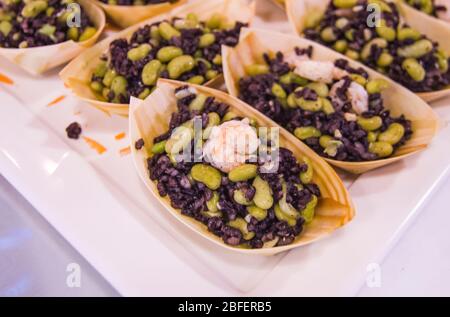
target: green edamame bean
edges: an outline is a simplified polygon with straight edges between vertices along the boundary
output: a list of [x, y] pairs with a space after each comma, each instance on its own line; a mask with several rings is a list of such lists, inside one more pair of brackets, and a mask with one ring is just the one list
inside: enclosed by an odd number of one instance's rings
[[90, 83], [90, 88], [94, 91], [99, 93], [102, 92], [102, 91], [104, 87], [101, 83], [97, 81], [94, 81]]
[[221, 14], [217, 13], [214, 13], [206, 22], [206, 26], [211, 30], [220, 28], [221, 25], [224, 18]]
[[27, 48], [28, 47], [28, 43], [25, 41], [23, 41], [19, 43], [19, 48]]
[[145, 99], [150, 95], [151, 91], [149, 88], [145, 88], [138, 96], [139, 99], [143, 100]]
[[309, 126], [307, 127], [299, 127], [294, 130], [294, 134], [297, 138], [301, 140], [305, 140], [309, 138], [317, 138], [321, 136], [321, 134], [320, 130], [316, 129], [315, 127]]
[[106, 101], [108, 98], [108, 96], [111, 90], [109, 88], [105, 87], [104, 87], [102, 91], [102, 96]]
[[317, 10], [310, 12], [305, 18], [305, 27], [308, 28], [314, 28], [319, 25], [320, 21], [322, 20], [323, 14], [323, 13], [318, 10]]
[[333, 137], [332, 137], [328, 135], [322, 135], [319, 140], [319, 143], [322, 148], [327, 148], [331, 141], [334, 140]]
[[192, 84], [201, 85], [205, 82], [205, 78], [203, 76], [199, 75], [195, 76], [194, 76], [188, 79], [187, 82]]
[[280, 77], [280, 82], [283, 84], [288, 85], [293, 83], [301, 86], [305, 86], [308, 82], [308, 80], [292, 72], [288, 72]]
[[116, 71], [112, 69], [108, 69], [105, 74], [102, 82], [104, 86], [109, 87], [110, 87], [113, 80], [117, 75]]
[[383, 122], [382, 121], [381, 117], [377, 116], [374, 116], [370, 118], [358, 117], [357, 122], [358, 124], [363, 130], [368, 131], [374, 131], [380, 128], [381, 127]]
[[442, 73], [446, 73], [448, 70], [449, 65], [448, 64], [448, 58], [446, 53], [441, 50], [437, 50], [439, 51], [435, 54], [435, 56], [437, 59], [439, 67]]
[[287, 202], [287, 186], [284, 180], [282, 182], [282, 191], [283, 195], [279, 202], [278, 201], [279, 206], [284, 214], [294, 218], [297, 219], [301, 216], [300, 215], [296, 209], [293, 206]]
[[154, 154], [161, 154], [165, 152], [165, 149], [167, 141], [165, 141], [167, 140], [156, 143], [152, 146], [151, 151]]
[[265, 64], [253, 64], [245, 67], [245, 70], [248, 76], [255, 76], [269, 73], [269, 66]]
[[299, 107], [304, 110], [307, 111], [316, 112], [321, 110], [322, 108], [322, 101], [321, 99], [313, 100], [306, 100], [302, 97], [300, 98], [296, 98], [296, 102], [298, 106]]
[[177, 37], [181, 35], [181, 33], [173, 27], [167, 22], [162, 22], [159, 26], [159, 32], [160, 36], [166, 40], [169, 40], [173, 38], [173, 37]]
[[194, 135], [193, 129], [189, 127], [185, 126], [180, 126], [173, 131], [170, 138], [166, 141], [165, 149], [166, 153], [174, 155], [179, 154], [186, 146], [190, 145]]
[[287, 98], [287, 95], [285, 91], [282, 86], [276, 83], [275, 82], [272, 86], [271, 90], [273, 95], [279, 99], [283, 99]]
[[11, 31], [13, 27], [11, 23], [8, 21], [4, 21], [0, 22], [0, 31], [6, 38]]
[[293, 217], [289, 216], [284, 213], [279, 205], [280, 204], [276, 204], [274, 208], [275, 215], [278, 220], [281, 221], [285, 221], [288, 225], [292, 227], [296, 225], [297, 221], [298, 220]]
[[222, 56], [219, 54], [217, 54], [213, 59], [213, 61], [212, 59], [213, 64], [218, 65], [222, 65]]
[[38, 33], [45, 35], [49, 37], [53, 37], [56, 31], [56, 27], [52, 25], [48, 24], [44, 24], [38, 31]]
[[333, 47], [335, 50], [341, 53], [343, 53], [347, 50], [348, 44], [346, 40], [339, 40], [337, 41], [336, 41]]
[[323, 98], [327, 97], [329, 93], [329, 89], [327, 85], [323, 83], [318, 82], [314, 82], [306, 85], [306, 87], [311, 89], [316, 92], [319, 97], [323, 97]]
[[318, 203], [318, 199], [317, 196], [313, 195], [311, 201], [307, 204], [305, 209], [301, 212], [302, 216], [307, 224], [312, 222], [313, 219], [315, 214], [315, 209]]
[[208, 113], [208, 123], [207, 127], [209, 127], [218, 126], [220, 124], [221, 120], [219, 115], [215, 112], [212, 112]]
[[112, 81], [111, 85], [111, 89], [117, 97], [117, 95], [125, 95], [127, 91], [127, 87], [128, 83], [125, 77], [121, 76], [116, 76]]
[[422, 65], [414, 58], [406, 58], [402, 63], [402, 67], [414, 81], [420, 82], [420, 81], [424, 80], [425, 76], [426, 76], [426, 72]]
[[21, 12], [22, 16], [26, 18], [33, 18], [35, 17], [47, 9], [48, 5], [47, 1], [41, 0], [37, 0], [29, 2], [23, 7], [23, 8]]
[[398, 55], [403, 57], [410, 58], [419, 58], [428, 53], [433, 49], [433, 45], [431, 41], [424, 39], [420, 40], [419, 40], [412, 44], [404, 47], [399, 48], [397, 51]]
[[351, 73], [350, 78], [357, 83], [362, 86], [365, 86], [367, 82], [366, 78], [358, 74], [352, 74]]
[[292, 83], [292, 79], [291, 76], [293, 73], [291, 72], [289, 72], [285, 74], [280, 77], [280, 82], [283, 84], [288, 85]]
[[87, 28], [83, 31], [78, 40], [80, 42], [86, 41], [87, 40], [94, 36], [97, 31], [98, 30], [94, 27], [85, 27]]
[[225, 122], [230, 121], [238, 117], [238, 116], [235, 112], [231, 111], [230, 111], [226, 113], [222, 119], [222, 122]]
[[183, 55], [183, 51], [179, 48], [174, 46], [168, 46], [161, 48], [157, 53], [157, 59], [161, 61], [163, 63], [167, 63], [174, 59], [175, 58], [180, 56]]
[[214, 44], [216, 39], [214, 34], [212, 33], [206, 33], [201, 36], [199, 40], [199, 47], [204, 48], [205, 48], [213, 44]]
[[381, 20], [380, 22], [380, 26], [378, 27], [376, 27], [376, 32], [378, 35], [380, 37], [390, 42], [394, 41], [396, 38], [396, 32], [394, 28], [386, 26], [386, 22], [385, 20]]
[[208, 139], [212, 130], [212, 128], [219, 125], [221, 121], [220, 116], [216, 113], [214, 112], [210, 112], [212, 113], [208, 113], [208, 123], [206, 127], [203, 132], [203, 138], [204, 140]]
[[144, 58], [148, 55], [151, 50], [151, 46], [150, 45], [145, 43], [140, 45], [139, 46], [128, 51], [127, 56], [128, 59], [132, 61], [138, 61]]
[[249, 232], [248, 230], [247, 223], [244, 219], [240, 218], [236, 218], [235, 220], [229, 222], [228, 225], [233, 228], [240, 230], [243, 236], [243, 239], [246, 240], [250, 240], [255, 236], [255, 232]]
[[152, 39], [158, 41], [158, 43], [161, 38], [160, 32], [159, 31], [159, 27], [155, 25], [153, 25], [150, 29], [150, 35]]
[[354, 30], [352, 29], [347, 30], [344, 34], [345, 38], [350, 41], [353, 41], [354, 39]]
[[267, 210], [265, 210], [254, 205], [247, 207], [247, 210], [250, 215], [259, 221], [266, 219], [268, 213]]
[[198, 21], [185, 18], [187, 19], [180, 19], [175, 21], [174, 24], [175, 29], [179, 30], [186, 29], [192, 29], [197, 27], [198, 23]]
[[369, 0], [368, 3], [371, 4], [377, 4], [380, 9], [381, 7], [381, 11], [384, 12], [392, 12], [391, 8], [390, 7], [385, 1], [386, 0]]
[[201, 164], [197, 164], [192, 167], [191, 172], [193, 179], [204, 184], [211, 190], [215, 190], [219, 188], [221, 183], [221, 174], [218, 170], [213, 167], [209, 165]]
[[336, 35], [335, 35], [332, 27], [326, 27], [321, 31], [320, 35], [322, 40], [326, 42], [331, 42], [336, 41], [337, 38]]
[[48, 17], [52, 16], [55, 11], [55, 8], [53, 7], [49, 7], [48, 9], [47, 7], [45, 14], [46, 12], [47, 17]]
[[369, 94], [374, 94], [379, 93], [384, 89], [388, 88], [388, 82], [382, 79], [375, 79], [368, 81], [365, 88]]
[[152, 60], [144, 66], [141, 76], [142, 82], [146, 85], [151, 86], [155, 84], [159, 76], [160, 72], [162, 68], [162, 63], [158, 60]]
[[214, 191], [212, 196], [210, 200], [206, 202], [206, 205], [209, 211], [212, 212], [218, 212], [219, 210], [218, 205], [220, 198], [218, 192]]
[[189, 55], [183, 55], [175, 58], [168, 64], [167, 69], [169, 73], [169, 77], [172, 79], [177, 79], [184, 73], [192, 70], [195, 66], [195, 61], [193, 57]]
[[397, 38], [399, 41], [403, 41], [407, 39], [409, 39], [418, 40], [421, 36], [420, 32], [411, 28], [402, 28], [398, 30], [397, 34]]
[[386, 52], [382, 52], [377, 60], [377, 66], [383, 67], [387, 67], [388, 66], [392, 63], [394, 58], [393, 57], [392, 55]]
[[374, 142], [369, 144], [369, 152], [370, 152], [377, 155], [378, 157], [382, 158], [390, 156], [393, 152], [393, 147], [391, 144], [384, 142]]
[[388, 45], [387, 41], [385, 39], [381, 38], [375, 38], [368, 42], [363, 48], [361, 52], [361, 57], [364, 61], [365, 60], [370, 56], [371, 51], [371, 47], [374, 45], [381, 48], [386, 48]]
[[398, 123], [392, 123], [385, 132], [380, 133], [378, 137], [378, 141], [383, 142], [390, 143], [388, 144], [394, 145], [398, 143], [403, 137], [405, 133], [405, 129], [404, 126]]
[[322, 107], [322, 111], [326, 114], [329, 115], [335, 112], [335, 110], [330, 100], [326, 98], [321, 98]]
[[199, 93], [191, 102], [189, 105], [189, 111], [196, 111], [200, 112], [203, 110], [205, 103], [205, 102], [208, 97], [206, 95]]
[[219, 72], [215, 70], [208, 70], [206, 73], [206, 78], [209, 80], [211, 80], [215, 78], [219, 75]]
[[257, 166], [253, 164], [244, 164], [235, 168], [229, 172], [228, 178], [233, 182], [240, 182], [249, 180], [255, 178], [257, 174]]
[[348, 25], [349, 21], [347, 18], [343, 17], [341, 18], [340, 18], [335, 22], [335, 26], [340, 29], [343, 29]]
[[357, 3], [359, 1], [355, 0], [333, 0], [333, 4], [338, 8], [350, 8], [354, 7]]
[[254, 202], [256, 206], [262, 209], [266, 210], [271, 208], [274, 202], [270, 187], [268, 183], [260, 177], [258, 176], [257, 175], [252, 184], [256, 191], [255, 195], [253, 199]]
[[235, 190], [233, 194], [233, 198], [235, 201], [236, 202], [241, 205], [248, 206], [252, 205], [252, 201], [247, 200], [243, 191], [241, 190]]
[[291, 93], [288, 97], [286, 101], [286, 103], [289, 108], [297, 108], [296, 98], [294, 93]]
[[332, 139], [334, 140], [329, 140], [326, 147], [325, 147], [323, 152], [331, 157], [335, 157], [337, 154], [339, 147], [340, 147], [344, 144], [342, 143], [344, 142], [336, 140]]
[[67, 35], [68, 39], [75, 41], [77, 41], [79, 37], [79, 32], [77, 27], [70, 27], [67, 32]]
[[369, 133], [368, 131], [367, 139], [369, 143], [371, 143], [376, 142], [378, 138], [378, 134], [379, 134], [378, 132], [370, 131]]
[[307, 184], [311, 183], [314, 173], [311, 161], [308, 157], [303, 157], [303, 162], [306, 166], [307, 164], [307, 170], [304, 172], [300, 173], [300, 179], [303, 184]]
[[358, 60], [360, 57], [359, 53], [357, 51], [351, 50], [347, 50], [345, 54], [348, 58], [355, 60]]
[[103, 61], [101, 61], [96, 67], [93, 72], [94, 76], [98, 77], [103, 78], [108, 70], [107, 62]]

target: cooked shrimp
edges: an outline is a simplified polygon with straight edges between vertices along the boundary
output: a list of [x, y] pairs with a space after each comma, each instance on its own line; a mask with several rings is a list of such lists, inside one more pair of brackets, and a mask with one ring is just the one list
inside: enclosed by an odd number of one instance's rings
[[[360, 115], [368, 110], [369, 98], [368, 94], [365, 88], [356, 82], [352, 82], [346, 92], [346, 94], [350, 101], [353, 109], [356, 113]], [[345, 82], [344, 80], [340, 80], [332, 86], [330, 91], [330, 95], [332, 99], [335, 103], [340, 103], [341, 101], [337, 96], [337, 90], [343, 86]]]
[[234, 120], [226, 122], [212, 129], [210, 136], [203, 149], [203, 155], [205, 159], [215, 167], [227, 173], [231, 171], [234, 168], [244, 164], [249, 157], [256, 152], [259, 146], [259, 140], [255, 130], [249, 125], [249, 119], [245, 119], [241, 121]]

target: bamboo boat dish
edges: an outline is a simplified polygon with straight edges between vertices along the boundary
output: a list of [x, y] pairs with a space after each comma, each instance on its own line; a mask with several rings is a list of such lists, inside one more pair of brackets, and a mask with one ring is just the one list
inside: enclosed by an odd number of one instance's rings
[[[235, 45], [239, 38], [239, 32], [242, 25], [250, 22], [254, 14], [254, 4], [244, 0], [213, 0], [211, 1], [197, 1], [189, 5], [183, 6], [167, 14], [159, 15], [127, 29], [102, 41], [70, 63], [60, 74], [64, 82], [81, 99], [104, 111], [124, 116], [128, 116], [128, 101], [130, 95], [144, 99], [152, 90], [158, 76], [214, 86], [223, 83], [220, 43]], [[200, 30], [188, 26], [193, 24], [197, 25], [198, 21], [207, 21], [213, 30], [222, 26], [226, 29], [199, 35]], [[134, 47], [128, 46], [127, 41], [134, 41]], [[174, 28], [167, 21], [174, 21]], [[187, 27], [182, 31], [183, 24]], [[114, 63], [110, 62], [114, 57]], [[181, 69], [178, 65], [184, 65]]]
[[[242, 96], [241, 86], [248, 91], [254, 89], [253, 96], [259, 96], [254, 107], [281, 124], [325, 158], [332, 165], [352, 173], [359, 174], [400, 160], [425, 149], [437, 132], [438, 120], [431, 108], [417, 96], [402, 86], [354, 61], [343, 59], [341, 55], [314, 42], [305, 39], [262, 30], [245, 29], [237, 46], [233, 48], [224, 47], [222, 52], [226, 85], [230, 94], [248, 101], [256, 100], [250, 95]], [[267, 52], [270, 57], [271, 67], [263, 57]], [[390, 139], [389, 135], [397, 130], [396, 139]], [[329, 68], [333, 78], [327, 81]], [[285, 63], [281, 62], [284, 58], [290, 62]], [[310, 58], [303, 54], [311, 54]]]
[[[25, 4], [19, 1], [7, 6], [0, 7], [0, 55], [4, 57], [11, 62], [18, 65], [29, 73], [35, 75], [41, 74], [51, 69], [61, 65], [71, 60], [87, 48], [93, 45], [104, 29], [105, 23], [105, 17], [103, 11], [88, 0], [77, 0], [81, 8], [81, 28], [76, 26], [70, 27], [65, 24], [75, 13], [75, 2], [74, 7], [63, 9], [63, 4], [59, 2], [50, 7], [46, 0], [33, 0]], [[21, 19], [20, 25], [17, 19]]]
[[[109, 19], [115, 24], [123, 28], [125, 28], [150, 18], [172, 10], [177, 7], [185, 4], [188, 0], [169, 1], [160, 1], [160, 3], [153, 3], [149, 2], [148, 4], [142, 3], [145, 1], [137, 1], [138, 4], [122, 5], [120, 1], [106, 1], [92, 0], [103, 9]], [[117, 4], [110, 4], [115, 3]]]
[[438, 19], [445, 22], [450, 22], [450, 0], [401, 0], [407, 5], [419, 11], [425, 15]]
[[[286, 8], [290, 22], [296, 33], [334, 49], [350, 58], [361, 61], [368, 66], [382, 73], [416, 93], [426, 101], [432, 101], [450, 94], [450, 74], [449, 61], [450, 45], [448, 39], [450, 32], [448, 26], [440, 21], [427, 17], [399, 1], [367, 0], [360, 2], [353, 0], [286, 0]], [[368, 5], [378, 5], [381, 9], [381, 19], [378, 27], [363, 27], [370, 21], [373, 14]]]
[[[133, 97], [130, 107], [130, 131], [132, 153], [138, 173], [150, 191], [173, 216], [199, 234], [218, 245], [242, 253], [258, 255], [271, 255], [307, 244], [322, 238], [351, 221], [354, 215], [354, 208], [345, 186], [331, 167], [310, 149], [285, 131], [275, 128], [274, 132], [279, 131], [279, 137], [272, 133], [270, 120], [241, 101], [222, 92], [207, 87], [160, 79], [156, 91], [143, 101]], [[261, 153], [263, 146], [279, 152], [278, 168], [263, 170], [275, 160], [265, 159]], [[200, 149], [199, 161], [188, 163], [186, 158], [192, 158], [191, 153], [186, 156], [176, 155], [184, 149]], [[244, 144], [228, 142], [231, 134], [238, 137], [246, 136]], [[235, 153], [230, 159], [220, 160], [222, 153]], [[270, 143], [258, 143], [263, 139], [268, 140], [267, 135], [272, 135]], [[191, 141], [194, 135], [200, 136], [196, 140], [204, 138], [204, 142]], [[194, 133], [193, 126], [198, 127], [200, 134]], [[265, 127], [269, 129], [254, 129]]]

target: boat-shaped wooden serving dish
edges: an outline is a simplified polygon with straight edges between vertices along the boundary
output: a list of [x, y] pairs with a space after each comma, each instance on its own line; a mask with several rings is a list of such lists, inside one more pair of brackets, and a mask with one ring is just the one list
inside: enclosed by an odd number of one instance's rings
[[[187, 14], [194, 13], [198, 16], [200, 20], [206, 20], [215, 13], [220, 13], [225, 16], [231, 21], [240, 21], [250, 23], [254, 15], [254, 4], [246, 0], [211, 0], [209, 1], [197, 1], [191, 4], [180, 7], [170, 12], [156, 16], [128, 28], [118, 33], [108, 37], [80, 55], [61, 71], [60, 76], [68, 87], [73, 91], [76, 96], [97, 108], [110, 114], [115, 114], [123, 116], [128, 116], [128, 104], [111, 103], [99, 100], [90, 87], [90, 81], [92, 73], [98, 64], [100, 56], [107, 52], [112, 41], [121, 38], [128, 38], [137, 30], [145, 25], [168, 19], [175, 17], [186, 17]], [[219, 85], [223, 83], [223, 76], [221, 75], [204, 84], [211, 86]]]
[[76, 42], [72, 40], [67, 41], [57, 44], [45, 46], [26, 48], [0, 48], [0, 55], [4, 57], [13, 63], [18, 65], [29, 73], [33, 75], [41, 74], [47, 71], [70, 61], [95, 43], [105, 27], [105, 16], [103, 11], [90, 0], [77, 0], [90, 19], [93, 23], [97, 30], [95, 34], [87, 40], [82, 42]]
[[[184, 83], [160, 79], [156, 90], [143, 101], [133, 97], [130, 107], [130, 130], [132, 154], [138, 172], [142, 180], [153, 195], [166, 209], [170, 213], [177, 219], [197, 233], [219, 246], [250, 255], [272, 255], [311, 243], [327, 236], [339, 228], [347, 224], [354, 216], [355, 211], [348, 191], [334, 170], [319, 156], [287, 131], [280, 129], [280, 145], [292, 151], [298, 160], [305, 156], [311, 160], [314, 171], [314, 176], [312, 182], [318, 185], [321, 191], [321, 197], [315, 212], [314, 220], [304, 227], [303, 231], [292, 244], [285, 246], [256, 249], [247, 249], [228, 246], [218, 237], [209, 232], [205, 225], [189, 217], [182, 215], [179, 210], [172, 208], [168, 198], [162, 198], [159, 194], [155, 183], [150, 180], [147, 165], [147, 159], [150, 155], [150, 150], [153, 144], [153, 139], [167, 131], [171, 113], [177, 111], [176, 100], [174, 92], [176, 88], [185, 85]], [[233, 112], [242, 117], [248, 117], [255, 120], [260, 127], [276, 127], [273, 123], [266, 117], [238, 99], [220, 91], [205, 86], [189, 85], [199, 92], [209, 96], [213, 96], [219, 101], [228, 104]], [[135, 150], [134, 141], [144, 138], [145, 148], [140, 150]]]
[[[362, 67], [369, 73], [370, 78], [381, 78], [389, 82], [389, 87], [382, 94], [386, 108], [390, 110], [393, 116], [404, 114], [406, 118], [412, 121], [413, 134], [411, 139], [390, 157], [374, 161], [356, 162], [339, 161], [330, 159], [326, 159], [329, 163], [346, 171], [357, 174], [363, 173], [403, 159], [425, 149], [437, 132], [438, 126], [438, 119], [432, 109], [419, 97], [407, 89], [384, 76], [366, 67], [359, 63], [346, 58], [354, 68]], [[274, 52], [291, 52], [296, 47], [305, 48], [309, 46], [313, 46], [313, 54], [312, 59], [323, 61], [334, 61], [339, 58], [345, 58], [344, 56], [312, 41], [294, 35], [290, 36], [263, 30], [247, 29], [242, 32], [240, 43], [234, 48], [223, 47], [224, 76], [229, 93], [233, 96], [239, 96], [239, 80], [246, 75], [245, 67], [260, 62], [263, 53]], [[276, 123], [271, 121], [272, 125]]]
[[[450, 27], [448, 23], [432, 17], [412, 8], [401, 1], [396, 0], [397, 5], [403, 18], [406, 23], [415, 29], [426, 35], [432, 40], [438, 43], [443, 50], [450, 56], [450, 41], [448, 40], [450, 36]], [[286, 10], [289, 21], [293, 29], [298, 35], [302, 36], [305, 25], [306, 17], [312, 12], [324, 12], [331, 0], [285, 0], [286, 4]], [[424, 100], [430, 102], [444, 97], [450, 95], [450, 87], [436, 91], [420, 93], [416, 93]]]
[[103, 9], [109, 19], [115, 24], [121, 27], [121, 28], [125, 28], [140, 22], [147, 19], [169, 11], [181, 5], [185, 4], [188, 0], [179, 0], [172, 3], [168, 2], [156, 4], [140, 5], [132, 5], [128, 6], [120, 5], [113, 5], [107, 4], [98, 0], [92, 0]]

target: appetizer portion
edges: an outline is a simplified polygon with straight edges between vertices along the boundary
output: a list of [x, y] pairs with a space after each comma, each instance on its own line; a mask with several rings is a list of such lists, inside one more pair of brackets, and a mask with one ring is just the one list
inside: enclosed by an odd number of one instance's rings
[[246, 102], [288, 130], [322, 156], [333, 160], [353, 162], [372, 161], [389, 157], [412, 136], [411, 122], [402, 115], [398, 117], [391, 116], [390, 111], [384, 108], [381, 89], [387, 88], [387, 82], [381, 79], [370, 79], [368, 73], [363, 68], [352, 68], [345, 59], [338, 59], [333, 62], [312, 60], [313, 47], [298, 48], [285, 54], [281, 53], [263, 55], [264, 63], [245, 66], [246, 76], [239, 80], [239, 97]]
[[98, 0], [106, 4], [112, 5], [127, 6], [138, 6], [149, 5], [165, 3], [174, 3], [178, 1], [179, 0]]
[[78, 42], [83, 42], [91, 38], [97, 33], [97, 29], [82, 7], [78, 5], [77, 1], [69, 0], [33, 0], [29, 1], [17, 0], [0, 1], [0, 48], [27, 48], [44, 46], [56, 44], [72, 40]]
[[222, 73], [221, 45], [234, 46], [238, 43], [241, 28], [247, 24], [239, 22], [231, 22], [220, 14], [214, 13], [207, 21], [200, 21], [196, 14], [191, 13], [184, 18], [173, 18], [169, 21], [162, 21], [143, 26], [133, 33], [129, 39], [123, 38], [117, 39], [110, 43], [109, 51], [101, 57], [98, 66], [92, 74], [90, 86], [92, 90], [100, 100], [115, 103], [128, 103], [131, 95], [144, 100], [153, 90], [158, 78], [169, 78], [196, 84], [204, 84], [219, 77]]
[[450, 22], [450, 0], [404, 0], [407, 4], [427, 14], [441, 19]]
[[[316, 207], [321, 198], [321, 190], [313, 181], [314, 171], [310, 160], [306, 157], [298, 158], [287, 148], [279, 146], [278, 129], [259, 128], [252, 117], [239, 116], [231, 110], [229, 105], [190, 86], [181, 86], [174, 90], [178, 110], [170, 116], [169, 130], [153, 139], [153, 145], [148, 147], [150, 155], [147, 162], [150, 179], [157, 183], [157, 189], [161, 197], [168, 197], [173, 208], [180, 210], [182, 215], [188, 216], [205, 225], [211, 233], [221, 238], [226, 245], [248, 248], [265, 248], [290, 245], [300, 236], [305, 226], [313, 221]], [[143, 149], [143, 139], [136, 141], [136, 149]]]
[[[414, 92], [431, 92], [447, 88], [450, 83], [449, 57], [434, 41], [404, 23], [395, 4], [381, 0], [332, 0], [327, 7], [324, 14], [315, 11], [305, 17], [305, 26], [304, 33], [305, 37], [327, 46], [351, 58], [359, 61], [386, 75]], [[378, 21], [374, 13], [375, 7], [379, 8], [381, 15]]]

